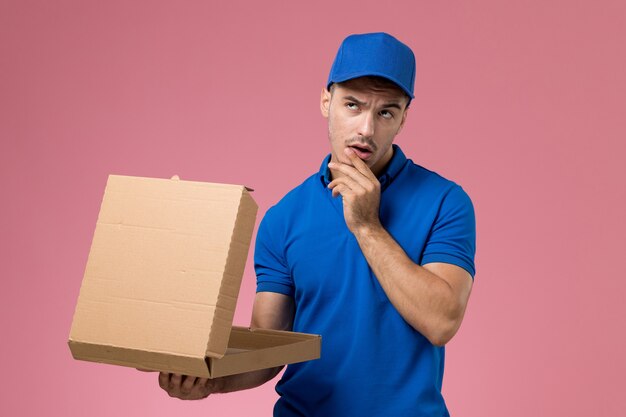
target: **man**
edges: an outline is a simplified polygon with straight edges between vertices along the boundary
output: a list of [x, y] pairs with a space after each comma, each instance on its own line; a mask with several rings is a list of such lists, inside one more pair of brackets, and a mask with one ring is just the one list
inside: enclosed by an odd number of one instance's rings
[[[316, 174], [307, 179], [267, 212], [258, 230], [255, 253], [257, 289], [251, 326], [321, 334], [323, 338], [321, 359], [289, 366], [275, 389], [281, 396], [274, 409], [276, 416], [448, 416], [441, 392], [445, 346], [460, 326], [474, 280], [475, 224], [472, 203], [460, 186], [411, 162], [393, 142], [405, 123], [414, 88], [415, 60], [411, 49], [386, 33], [351, 35], [341, 45], [321, 97], [321, 112], [327, 119], [331, 151]], [[279, 368], [210, 380], [160, 373], [160, 386], [173, 396], [185, 399], [199, 399], [213, 393], [239, 390], [258, 386], [277, 375]]]

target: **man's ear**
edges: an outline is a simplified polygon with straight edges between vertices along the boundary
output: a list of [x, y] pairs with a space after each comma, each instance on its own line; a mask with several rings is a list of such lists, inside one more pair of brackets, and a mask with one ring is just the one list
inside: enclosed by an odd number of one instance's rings
[[329, 116], [329, 109], [331, 98], [331, 94], [329, 90], [325, 88], [323, 88], [321, 93], [320, 106], [321, 112], [323, 116], [323, 117], [328, 118]]

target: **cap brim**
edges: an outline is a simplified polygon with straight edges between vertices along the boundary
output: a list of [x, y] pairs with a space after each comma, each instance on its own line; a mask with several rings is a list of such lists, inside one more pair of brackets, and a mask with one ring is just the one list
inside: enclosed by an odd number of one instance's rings
[[357, 78], [371, 76], [375, 76], [383, 78], [388, 80], [394, 83], [412, 99], [415, 98], [413, 93], [409, 89], [404, 86], [397, 80], [387, 74], [379, 73], [372, 71], [365, 72], [356, 72], [347, 74], [343, 74], [339, 76], [333, 77], [333, 79], [328, 81], [327, 88], [328, 90], [333, 83], [339, 83], [351, 80]]

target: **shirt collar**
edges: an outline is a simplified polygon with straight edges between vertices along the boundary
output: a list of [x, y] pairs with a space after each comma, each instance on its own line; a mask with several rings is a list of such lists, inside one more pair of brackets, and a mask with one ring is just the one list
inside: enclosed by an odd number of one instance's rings
[[[394, 144], [392, 146], [393, 150], [393, 154], [391, 159], [378, 177], [380, 183], [383, 190], [395, 179], [405, 165], [407, 160], [405, 155], [398, 145]], [[319, 177], [322, 183], [326, 187], [331, 182], [330, 171], [328, 167], [331, 158], [330, 154], [326, 156], [321, 165], [319, 173]]]

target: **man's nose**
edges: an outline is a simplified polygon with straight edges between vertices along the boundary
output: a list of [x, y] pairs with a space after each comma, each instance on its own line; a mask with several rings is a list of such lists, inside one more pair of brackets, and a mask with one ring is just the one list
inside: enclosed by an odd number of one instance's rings
[[371, 137], [374, 135], [375, 125], [375, 119], [374, 115], [370, 112], [365, 111], [361, 115], [362, 117], [359, 124], [357, 133], [361, 136], [367, 137]]

